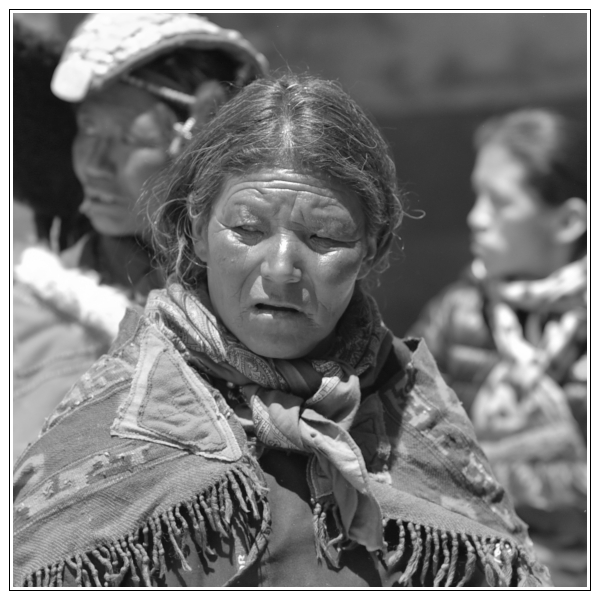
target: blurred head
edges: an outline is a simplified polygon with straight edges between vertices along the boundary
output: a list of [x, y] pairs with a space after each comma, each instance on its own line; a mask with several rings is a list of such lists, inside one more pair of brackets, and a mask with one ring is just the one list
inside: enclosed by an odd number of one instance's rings
[[403, 217], [394, 165], [385, 141], [357, 105], [336, 84], [316, 79], [287, 76], [275, 81], [256, 80], [226, 104], [198, 135], [165, 176], [165, 190], [155, 234], [169, 273], [191, 291], [206, 277], [214, 311], [233, 334], [253, 351], [266, 357], [295, 358], [324, 350], [352, 296], [357, 282], [372, 272], [385, 270], [394, 232]]
[[477, 154], [472, 180], [477, 199], [467, 219], [472, 235], [472, 252], [484, 263], [489, 277], [503, 279], [542, 279], [586, 252], [587, 223], [587, 147], [585, 131], [558, 114], [545, 110], [522, 110], [485, 122], [476, 133]]
[[194, 128], [201, 127], [219, 105], [236, 92], [238, 88], [266, 70], [264, 59], [237, 33], [224, 30], [201, 18], [185, 14], [168, 14], [102, 13], [88, 18], [76, 32], [66, 48], [52, 83], [53, 91], [60, 97], [77, 103], [76, 109], [78, 130], [72, 153], [75, 172], [84, 189], [84, 200], [81, 208], [98, 232], [111, 236], [135, 235], [145, 237], [149, 231], [146, 211], [136, 204], [145, 183], [162, 169], [181, 149]]

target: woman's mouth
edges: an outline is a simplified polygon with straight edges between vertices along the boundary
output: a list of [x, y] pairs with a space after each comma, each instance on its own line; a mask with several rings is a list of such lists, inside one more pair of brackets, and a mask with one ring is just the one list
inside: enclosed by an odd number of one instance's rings
[[118, 202], [118, 198], [114, 195], [109, 193], [94, 191], [86, 191], [85, 200], [88, 200], [93, 203], [98, 204], [98, 203], [105, 204], [115, 204]]
[[253, 308], [254, 313], [259, 316], [267, 316], [276, 319], [281, 319], [294, 318], [304, 316], [304, 313], [296, 307], [289, 305], [284, 305], [265, 303], [256, 303]]
[[276, 312], [294, 314], [299, 314], [300, 312], [299, 310], [290, 306], [276, 305], [269, 304], [265, 303], [259, 303], [255, 305], [256, 309], [262, 312]]

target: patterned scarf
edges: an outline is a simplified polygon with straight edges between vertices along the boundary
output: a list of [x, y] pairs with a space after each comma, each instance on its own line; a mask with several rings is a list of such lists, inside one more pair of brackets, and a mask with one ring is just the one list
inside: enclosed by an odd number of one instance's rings
[[[565, 391], [560, 384], [579, 358], [581, 341], [586, 339], [587, 313], [587, 257], [568, 265], [542, 280], [504, 283], [485, 281], [485, 273], [480, 264], [474, 264], [474, 274], [483, 282], [490, 302], [489, 311], [492, 332], [501, 359], [491, 371], [476, 397], [472, 411], [472, 419], [481, 444], [502, 484], [510, 490], [516, 502], [546, 508], [569, 504], [585, 495], [585, 446], [569, 407]], [[568, 474], [572, 484], [560, 487], [557, 469], [539, 467], [552, 464], [565, 466], [562, 475]], [[526, 319], [522, 327], [516, 311], [525, 311]]]
[[377, 368], [390, 350], [392, 336], [382, 323], [375, 301], [358, 289], [337, 328], [337, 337], [327, 358], [286, 360], [263, 358], [253, 353], [226, 330], [213, 313], [206, 284], [192, 296], [178, 284], [171, 284], [166, 295], [154, 295], [146, 307], [164, 333], [185, 346], [184, 351], [203, 373], [227, 381], [229, 386], [239, 386], [241, 405], [235, 409], [246, 430], [254, 434], [264, 446], [308, 453], [316, 458], [309, 463], [309, 481], [319, 497], [319, 486], [332, 488], [346, 538], [353, 540], [371, 550], [383, 548], [382, 516], [380, 508], [372, 493], [362, 452], [348, 432], [361, 402], [361, 387], [373, 383]]

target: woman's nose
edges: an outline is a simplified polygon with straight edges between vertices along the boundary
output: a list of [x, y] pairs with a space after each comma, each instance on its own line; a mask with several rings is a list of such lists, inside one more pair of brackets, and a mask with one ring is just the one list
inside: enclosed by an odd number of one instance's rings
[[116, 161], [114, 155], [114, 145], [108, 137], [98, 136], [88, 140], [87, 151], [82, 158], [85, 164], [85, 170], [89, 176], [104, 176], [108, 174], [112, 175], [116, 169]]
[[272, 238], [271, 243], [265, 245], [265, 253], [261, 267], [261, 276], [276, 283], [294, 283], [300, 281], [302, 277], [301, 262], [301, 253], [298, 247], [299, 242], [286, 235], [277, 235]]
[[490, 211], [487, 203], [484, 197], [478, 196], [476, 199], [474, 204], [467, 217], [467, 224], [471, 230], [481, 230], [487, 228], [490, 223]]

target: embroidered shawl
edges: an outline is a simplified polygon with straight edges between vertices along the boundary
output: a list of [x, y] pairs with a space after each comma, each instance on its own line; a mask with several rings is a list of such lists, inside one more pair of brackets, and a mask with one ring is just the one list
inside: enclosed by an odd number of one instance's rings
[[[247, 560], [229, 584], [263, 555], [269, 539], [270, 511], [260, 466], [250, 450], [242, 422], [212, 381], [226, 370], [235, 385], [255, 385], [245, 399], [259, 411], [265, 404], [263, 390], [290, 390], [290, 371], [270, 359], [264, 372], [284, 381], [265, 385], [254, 355], [234, 340], [225, 340], [222, 333], [213, 341], [236, 354], [240, 362], [211, 355], [211, 349], [198, 344], [196, 310], [211, 313], [206, 301], [171, 286], [167, 291], [153, 292], [144, 315], [130, 310], [113, 347], [73, 388], [50, 419], [42, 436], [23, 456], [15, 468], [14, 575], [16, 585], [61, 585], [66, 567], [77, 574], [77, 584], [116, 585], [128, 574], [147, 586], [164, 570], [164, 547], [172, 547], [187, 566], [179, 545], [184, 531], [195, 532], [198, 552], [211, 554], [211, 536], [234, 537], [247, 551]], [[376, 554], [390, 570], [400, 566], [398, 585], [420, 585], [428, 575], [436, 585], [465, 586], [479, 563], [490, 586], [550, 586], [547, 570], [535, 560], [526, 531], [476, 443], [472, 426], [452, 391], [444, 384], [426, 347], [417, 341], [391, 340], [372, 301], [358, 290], [340, 325], [331, 355], [310, 365], [321, 377], [298, 406], [302, 411], [330, 376], [333, 389], [355, 377], [360, 387], [360, 405], [351, 407], [351, 419], [333, 419], [349, 436], [348, 448], [358, 447], [362, 492], [380, 510], [384, 542]], [[317, 555], [334, 568], [336, 542], [325, 525], [326, 513], [343, 514], [343, 500], [335, 491], [335, 476], [315, 467], [311, 481]], [[341, 538], [356, 539], [342, 518]], [[337, 464], [334, 451], [319, 465]], [[301, 451], [313, 452], [300, 438]], [[265, 444], [270, 436], [256, 435]]]

